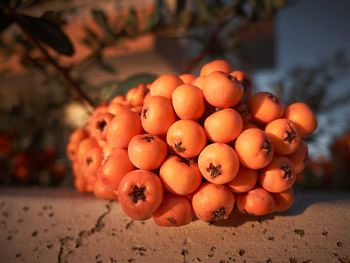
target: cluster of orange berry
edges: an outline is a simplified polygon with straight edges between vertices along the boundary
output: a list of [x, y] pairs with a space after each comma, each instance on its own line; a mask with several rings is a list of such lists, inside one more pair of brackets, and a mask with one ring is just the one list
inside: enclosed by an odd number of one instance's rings
[[76, 130], [71, 134], [67, 150], [68, 157], [72, 160], [76, 188], [81, 192], [92, 192], [98, 197], [118, 200], [125, 214], [136, 220], [145, 220], [152, 217], [158, 226], [179, 226], [187, 224], [195, 217], [205, 221], [214, 221], [227, 218], [236, 204], [239, 212], [256, 215], [262, 215], [288, 209], [293, 202], [292, 186], [296, 178], [296, 174], [303, 170], [307, 156], [308, 148], [302, 139], [310, 135], [317, 127], [316, 117], [305, 103], [295, 103], [285, 107], [278, 97], [268, 92], [260, 92], [253, 95], [250, 77], [247, 73], [240, 71], [233, 71], [229, 63], [223, 60], [215, 60], [203, 66], [198, 77], [192, 74], [174, 75], [162, 75], [149, 85], [141, 84], [129, 90], [126, 96], [116, 96], [110, 103], [99, 106], [92, 114], [85, 128]]

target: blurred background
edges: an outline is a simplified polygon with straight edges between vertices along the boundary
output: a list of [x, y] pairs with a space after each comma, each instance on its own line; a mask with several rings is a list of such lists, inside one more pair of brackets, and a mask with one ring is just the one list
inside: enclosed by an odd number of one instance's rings
[[253, 80], [254, 91], [270, 91], [281, 97], [286, 105], [298, 101], [306, 102], [316, 114], [319, 124], [317, 131], [307, 141], [309, 148], [309, 159], [306, 169], [298, 175], [296, 187], [301, 190], [350, 190], [350, 73], [349, 63], [350, 49], [349, 18], [350, 2], [346, 0], [333, 1], [329, 0], [212, 0], [99, 0], [0, 0], [0, 185], [29, 185], [73, 187], [70, 163], [66, 158], [65, 146], [73, 129], [84, 125], [92, 105], [96, 106], [140, 83], [150, 83], [159, 75], [167, 73], [173, 74], [190, 73], [199, 75], [200, 66], [214, 59], [227, 59], [235, 69], [248, 72]]

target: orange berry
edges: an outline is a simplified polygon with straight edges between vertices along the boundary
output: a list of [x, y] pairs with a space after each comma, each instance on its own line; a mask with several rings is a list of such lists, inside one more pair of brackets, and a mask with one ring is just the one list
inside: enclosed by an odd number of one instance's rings
[[145, 102], [142, 111], [141, 116], [142, 126], [145, 131], [151, 134], [158, 135], [162, 135], [167, 133], [168, 129], [176, 120], [176, 116], [173, 110], [172, 104], [170, 100], [160, 96], [151, 96]]
[[147, 89], [145, 85], [144, 84], [140, 84], [137, 86], [132, 88], [127, 92], [126, 96], [126, 100], [133, 106], [142, 106]]
[[205, 147], [198, 157], [198, 166], [202, 175], [206, 178], [209, 182], [217, 184], [224, 184], [230, 182], [237, 174], [239, 167], [239, 160], [235, 151], [231, 147], [226, 144], [220, 143], [214, 143]]
[[307, 144], [303, 141], [302, 140], [298, 148], [291, 154], [287, 156], [291, 161], [293, 164], [295, 168], [295, 173], [298, 174], [303, 171], [304, 168], [308, 158], [308, 148]]
[[247, 122], [249, 123], [245, 123], [243, 126], [243, 127], [242, 131], [252, 128], [258, 128], [258, 126], [252, 122]]
[[234, 196], [231, 191], [227, 186], [223, 185], [219, 185], [206, 182], [202, 184], [199, 188], [194, 194], [192, 200], [192, 205], [194, 212], [199, 219], [205, 221], [217, 221], [223, 219], [227, 219], [232, 210], [234, 206], [235, 200]]
[[206, 78], [203, 88], [203, 93], [206, 100], [213, 106], [223, 108], [232, 107], [238, 104], [243, 95], [243, 89], [241, 85], [235, 78], [228, 74], [218, 71], [216, 71], [209, 74]]
[[276, 205], [275, 210], [276, 212], [285, 211], [289, 208], [290, 208], [294, 201], [294, 197], [293, 190], [292, 188], [288, 188], [288, 189], [282, 192], [278, 193], [273, 193], [272, 195], [275, 201]]
[[285, 112], [285, 117], [295, 123], [299, 130], [302, 137], [303, 138], [310, 136], [316, 129], [317, 127], [317, 122], [316, 118], [311, 110], [307, 104], [299, 102], [292, 104], [288, 106]]
[[166, 74], [159, 77], [151, 84], [150, 93], [151, 96], [162, 96], [166, 98], [171, 100], [173, 91], [179, 86], [185, 83], [178, 77], [174, 75]]
[[113, 147], [111, 146], [107, 143], [105, 143], [102, 147], [102, 155], [103, 161], [105, 161], [113, 151]]
[[234, 193], [242, 193], [247, 192], [253, 188], [256, 185], [258, 176], [258, 171], [256, 170], [250, 169], [245, 167], [241, 165], [237, 174], [231, 181], [227, 183], [227, 184]]
[[284, 119], [277, 119], [267, 124], [265, 128], [265, 132], [274, 145], [274, 149], [277, 154], [287, 155], [293, 153], [299, 146], [301, 141], [301, 137], [298, 129], [295, 124], [291, 121], [283, 118]]
[[110, 102], [110, 104], [118, 103], [121, 104], [128, 104], [124, 95], [116, 95]]
[[243, 86], [244, 92], [244, 97], [247, 98], [251, 97], [252, 95], [252, 82], [249, 75], [245, 72], [241, 71], [234, 71], [230, 73], [230, 75], [236, 78], [239, 83]]
[[74, 178], [75, 177], [83, 177], [83, 173], [81, 168], [81, 164], [76, 161], [75, 160], [72, 164], [72, 169]]
[[106, 138], [106, 136], [107, 128], [112, 119], [113, 119], [114, 115], [108, 112], [102, 112], [98, 114], [97, 114], [93, 120], [92, 119], [91, 131], [91, 135], [97, 139], [98, 140], [105, 140]]
[[136, 170], [131, 172], [130, 172], [123, 177], [119, 185], [118, 190], [118, 197], [121, 207], [125, 214], [133, 219], [138, 220], [145, 220], [151, 218], [153, 213], [157, 210], [161, 203], [163, 198], [163, 187], [161, 182], [158, 176], [150, 171], [144, 170]]
[[94, 184], [94, 188], [93, 192], [96, 197], [102, 199], [113, 200], [117, 200], [118, 198], [116, 192], [107, 190], [101, 185], [99, 181], [98, 181]]
[[108, 112], [114, 115], [116, 115], [121, 111], [127, 109], [129, 109], [129, 106], [123, 105], [120, 103], [110, 103], [108, 107]]
[[128, 144], [132, 137], [142, 132], [141, 120], [138, 114], [130, 110], [123, 110], [116, 115], [109, 124], [106, 135], [107, 141], [113, 148], [127, 148]]
[[205, 76], [201, 76], [191, 81], [193, 82], [189, 83], [201, 89], [202, 90], [203, 90], [204, 84], [206, 80], [206, 77]]
[[98, 171], [97, 177], [101, 185], [107, 190], [116, 191], [122, 178], [128, 173], [135, 169], [134, 165], [130, 161], [127, 150], [123, 149], [115, 149], [109, 156], [102, 164]]
[[93, 148], [98, 146], [96, 139], [92, 138], [87, 138], [83, 140], [82, 140], [79, 144], [77, 148], [76, 156], [77, 160], [79, 163], [83, 163], [84, 157], [89, 150]]
[[74, 130], [71, 134], [69, 138], [69, 141], [75, 143], [79, 143], [84, 139], [88, 137], [88, 136], [87, 132], [83, 129], [81, 128], [77, 128], [79, 129]]
[[273, 144], [264, 131], [257, 128], [251, 128], [244, 131], [240, 134], [236, 140], [235, 145], [235, 149], [241, 163], [248, 168], [255, 169], [260, 169], [264, 167], [269, 164], [273, 157], [274, 152], [274, 148]]
[[272, 194], [267, 191], [263, 188], [257, 186], [251, 190], [246, 193], [242, 193], [237, 195], [237, 206], [240, 212], [245, 214], [256, 215], [256, 216], [269, 214], [274, 212], [275, 210], [275, 202], [273, 197]]
[[241, 99], [241, 100], [233, 109], [237, 111], [241, 116], [243, 121], [243, 124], [246, 124], [252, 121], [252, 116], [248, 107], [247, 103], [243, 102], [243, 99]]
[[194, 192], [200, 185], [202, 180], [202, 176], [199, 170], [196, 162], [192, 159], [185, 159], [175, 155], [171, 155], [164, 161], [160, 168], [159, 175], [165, 189], [171, 193], [179, 195], [188, 195]]
[[262, 187], [268, 191], [273, 193], [277, 193], [282, 192], [291, 187], [295, 181], [296, 177], [294, 166], [292, 162], [285, 156], [275, 155], [271, 163], [261, 170], [259, 177], [259, 182]]
[[86, 184], [86, 191], [90, 193], [93, 193], [95, 184], [96, 184], [97, 180], [96, 176], [88, 176], [84, 175], [84, 177]]
[[81, 176], [79, 176], [74, 178], [74, 184], [75, 188], [79, 191], [77, 192], [83, 193], [87, 192], [85, 179]]
[[183, 74], [178, 77], [185, 83], [183, 84], [192, 84], [190, 83], [198, 77], [192, 74]]
[[209, 140], [214, 141], [212, 142], [228, 143], [234, 140], [241, 133], [243, 126], [243, 120], [238, 112], [230, 108], [226, 108], [216, 112], [207, 117], [204, 123], [204, 128]]
[[100, 167], [102, 160], [102, 149], [98, 146], [88, 150], [85, 154], [83, 160], [83, 162], [81, 163], [83, 171], [85, 176], [90, 177], [88, 176], [96, 177], [97, 175], [98, 168]]
[[204, 112], [204, 107], [203, 92], [197, 87], [190, 84], [183, 84], [175, 89], [172, 95], [172, 104], [175, 112], [180, 119], [187, 119], [196, 120], [200, 118]]
[[166, 226], [170, 227], [181, 226], [188, 224], [192, 221], [193, 216], [192, 209], [191, 205], [189, 201], [186, 197], [171, 195], [166, 195], [163, 199], [163, 201], [159, 208], [153, 213], [153, 219], [155, 223], [159, 226]]
[[76, 158], [77, 149], [79, 144], [74, 142], [69, 142], [66, 147], [66, 154], [69, 159], [69, 160], [74, 161]]
[[267, 92], [259, 92], [250, 97], [247, 102], [250, 111], [252, 116], [257, 122], [265, 124], [282, 117], [284, 113], [284, 106], [280, 99], [271, 93]]
[[192, 158], [198, 155], [202, 150], [205, 146], [207, 140], [205, 132], [201, 126], [196, 122], [192, 120], [178, 120], [171, 125], [168, 130], [166, 139], [169, 146], [175, 153], [184, 158]]
[[130, 110], [140, 115], [141, 115], [141, 114], [143, 107], [144, 106], [134, 106], [130, 108]]
[[231, 66], [227, 61], [223, 60], [215, 60], [206, 64], [201, 68], [200, 72], [200, 76], [206, 76], [215, 71], [219, 71], [223, 72], [228, 73], [232, 71], [232, 67]]
[[128, 151], [129, 157], [131, 161], [134, 165], [140, 169], [147, 170], [153, 170], [158, 168], [162, 163], [166, 157], [168, 152], [168, 148], [166, 143], [156, 135], [144, 134], [140, 134], [132, 138], [128, 146]]

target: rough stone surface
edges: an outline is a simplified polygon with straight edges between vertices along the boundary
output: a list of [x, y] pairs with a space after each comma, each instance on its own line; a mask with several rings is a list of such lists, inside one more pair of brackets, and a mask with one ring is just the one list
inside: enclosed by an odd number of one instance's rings
[[178, 228], [164, 228], [156, 226], [152, 220], [141, 222], [132, 220], [124, 215], [118, 203], [96, 199], [92, 196], [80, 195], [74, 191], [60, 190], [16, 189], [0, 189], [0, 262], [105, 262], [109, 263], [120, 262], [302, 262], [350, 262], [350, 193], [298, 193], [293, 207], [288, 212], [261, 217], [251, 217], [241, 216], [236, 210], [226, 221], [210, 224], [197, 220], [186, 226]]

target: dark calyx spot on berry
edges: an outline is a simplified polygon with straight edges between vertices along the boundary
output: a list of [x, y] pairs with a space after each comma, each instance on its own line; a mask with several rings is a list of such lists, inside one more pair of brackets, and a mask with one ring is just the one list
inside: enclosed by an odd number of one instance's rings
[[100, 120], [102, 121], [98, 121], [96, 125], [96, 128], [100, 130], [101, 131], [103, 131], [107, 124], [108, 123], [104, 120]]
[[235, 82], [235, 83], [240, 84], [241, 84], [237, 79], [237, 78], [228, 73], [224, 72], [222, 72], [227, 78], [228, 79]]
[[86, 160], [87, 167], [88, 166], [93, 162], [93, 159], [90, 157], [89, 156]]
[[266, 138], [265, 137], [264, 143], [262, 147], [262, 149], [266, 150], [266, 155], [269, 155], [272, 151], [272, 145], [271, 141]]
[[214, 221], [219, 220], [224, 218], [225, 219], [227, 218], [226, 211], [225, 213], [225, 209], [226, 208], [222, 207], [217, 210], [213, 211], [213, 215], [212, 220]]
[[134, 185], [134, 187], [133, 192], [128, 195], [132, 198], [133, 203], [135, 203], [135, 204], [140, 200], [145, 201], [146, 199], [146, 197], [144, 193], [146, 189], [146, 187], [145, 186], [139, 187], [136, 185]]
[[174, 146], [175, 150], [181, 153], [185, 152], [186, 150], [186, 149], [182, 147], [182, 142], [177, 142], [179, 143], [174, 143]]
[[142, 116], [145, 120], [147, 118], [146, 114], [147, 114], [148, 109], [146, 108], [144, 108], [142, 112]]
[[228, 73], [220, 71], [223, 75], [224, 75], [230, 80], [236, 80], [237, 82], [237, 79], [233, 76]]
[[142, 137], [142, 140], [146, 140], [147, 142], [151, 142], [151, 141], [156, 139], [151, 135], [147, 136]]
[[176, 220], [172, 217], [167, 218], [165, 219], [167, 220], [172, 224], [176, 224]]
[[309, 159], [308, 152], [306, 152], [303, 160], [303, 163], [306, 163], [308, 160]]
[[290, 130], [286, 130], [286, 136], [283, 140], [283, 141], [287, 141], [290, 145], [296, 137], [296, 133], [295, 128], [294, 130], [289, 122], [288, 125], [288, 126]]
[[286, 178], [290, 179], [292, 176], [292, 171], [288, 165], [283, 165], [285, 166], [281, 166], [280, 169], [284, 172], [283, 177], [283, 179], [287, 179]]
[[268, 93], [268, 98], [275, 102], [275, 103], [279, 104], [280, 102], [278, 98], [274, 95], [272, 93]]
[[248, 79], [244, 78], [242, 82], [242, 85], [245, 91], [250, 87], [251, 83]]
[[215, 166], [214, 167], [213, 163], [210, 163], [209, 167], [205, 169], [207, 170], [206, 171], [210, 173], [211, 178], [214, 178], [222, 174], [222, 172], [221, 165]]
[[179, 162], [184, 163], [188, 166], [190, 166], [195, 163], [194, 159], [192, 158], [179, 158]]

